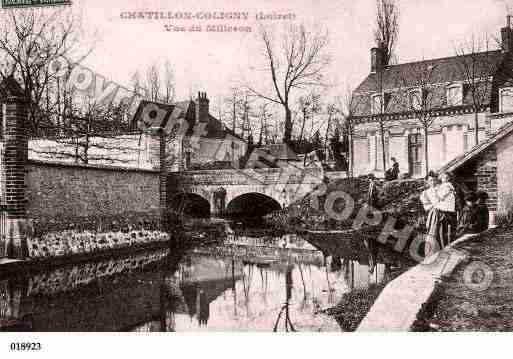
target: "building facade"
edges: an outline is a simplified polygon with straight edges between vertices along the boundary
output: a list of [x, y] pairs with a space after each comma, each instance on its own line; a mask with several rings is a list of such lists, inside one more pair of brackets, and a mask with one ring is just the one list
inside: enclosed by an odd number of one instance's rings
[[[142, 101], [133, 119], [133, 127], [140, 127], [141, 122], [147, 122], [143, 127], [157, 127], [164, 126], [164, 131], [167, 135], [166, 156], [169, 171], [174, 172], [186, 170], [237, 168], [240, 161], [247, 151], [247, 142], [237, 135], [209, 112], [209, 102], [206, 93], [199, 92], [196, 100], [190, 100], [166, 104], [146, 101]], [[146, 131], [142, 143], [148, 144], [155, 151], [151, 156], [154, 160], [156, 166], [158, 166], [159, 150], [158, 139], [152, 131]]]
[[[374, 47], [371, 51], [371, 72], [354, 91], [352, 117], [353, 124], [354, 174], [359, 175], [373, 173], [379, 176], [391, 165], [390, 159], [394, 157], [399, 163], [401, 174], [407, 174], [413, 177], [423, 177], [426, 173], [426, 163], [425, 147], [427, 142], [428, 169], [436, 171], [453, 159], [476, 145], [475, 134], [477, 121], [478, 141], [481, 142], [493, 135], [498, 129], [511, 120], [509, 113], [513, 112], [513, 32], [509, 25], [501, 29], [502, 42], [500, 50], [462, 53], [456, 56], [394, 65], [385, 64], [382, 50]], [[383, 149], [385, 153], [385, 170], [383, 166]]]

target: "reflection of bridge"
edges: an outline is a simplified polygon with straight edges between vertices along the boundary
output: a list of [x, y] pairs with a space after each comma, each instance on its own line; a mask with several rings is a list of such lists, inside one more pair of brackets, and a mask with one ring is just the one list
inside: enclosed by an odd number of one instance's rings
[[171, 174], [169, 180], [170, 203], [175, 209], [187, 202], [190, 214], [212, 214], [216, 215], [229, 214], [265, 214], [288, 205], [307, 194], [322, 182], [322, 171], [317, 168], [304, 169], [291, 166], [276, 168], [225, 170], [189, 171]]
[[192, 253], [207, 255], [211, 257], [226, 258], [234, 258], [249, 263], [260, 265], [285, 266], [296, 263], [311, 264], [321, 266], [324, 262], [324, 254], [303, 240], [296, 239], [302, 243], [302, 247], [291, 245], [289, 243], [277, 244], [265, 244], [263, 240], [253, 239], [260, 243], [252, 243], [251, 238], [242, 237], [240, 241], [228, 241], [219, 246], [203, 248], [195, 248]]

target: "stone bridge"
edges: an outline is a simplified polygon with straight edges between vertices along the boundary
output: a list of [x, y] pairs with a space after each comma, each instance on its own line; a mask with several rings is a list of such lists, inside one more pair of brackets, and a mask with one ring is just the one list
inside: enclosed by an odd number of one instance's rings
[[304, 169], [290, 166], [281, 168], [187, 171], [170, 174], [168, 181], [168, 189], [170, 205], [173, 209], [183, 211], [188, 214], [200, 217], [230, 215], [243, 215], [253, 216], [264, 215], [274, 210], [283, 208], [300, 199], [310, 192], [322, 182], [323, 174], [321, 168], [310, 168]]

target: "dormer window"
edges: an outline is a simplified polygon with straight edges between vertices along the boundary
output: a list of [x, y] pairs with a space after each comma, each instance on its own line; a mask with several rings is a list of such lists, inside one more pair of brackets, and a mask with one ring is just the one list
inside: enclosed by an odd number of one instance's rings
[[376, 94], [371, 97], [371, 114], [376, 115], [381, 113], [382, 109], [382, 97], [380, 94]]
[[456, 85], [452, 85], [447, 88], [447, 105], [452, 107], [453, 106], [461, 106], [463, 103], [463, 86], [460, 84], [454, 84]]
[[499, 105], [499, 111], [502, 112], [513, 112], [513, 87], [508, 87], [510, 88], [504, 88], [500, 90], [499, 95], [500, 100]]

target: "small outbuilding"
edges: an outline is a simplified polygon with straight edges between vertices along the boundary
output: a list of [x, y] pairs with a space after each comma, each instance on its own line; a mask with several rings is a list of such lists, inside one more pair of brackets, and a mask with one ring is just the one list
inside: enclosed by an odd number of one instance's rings
[[485, 191], [488, 195], [487, 205], [490, 212], [490, 225], [496, 224], [496, 217], [504, 217], [511, 213], [513, 209], [513, 122], [509, 122], [500, 128], [495, 134], [463, 154], [457, 157], [440, 169], [440, 172], [452, 172], [455, 182], [462, 184], [471, 191]]

